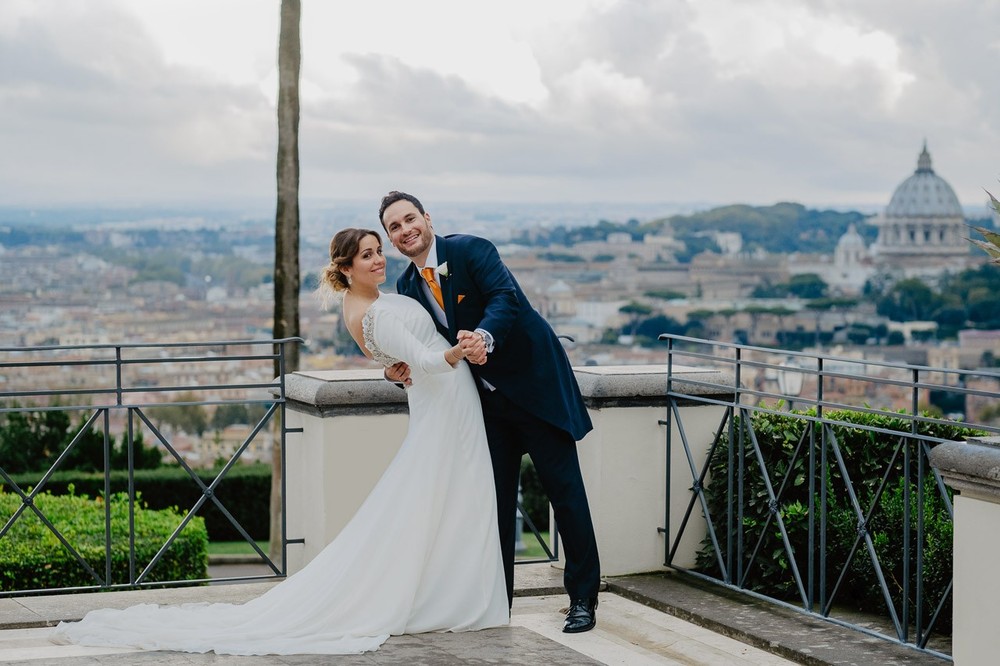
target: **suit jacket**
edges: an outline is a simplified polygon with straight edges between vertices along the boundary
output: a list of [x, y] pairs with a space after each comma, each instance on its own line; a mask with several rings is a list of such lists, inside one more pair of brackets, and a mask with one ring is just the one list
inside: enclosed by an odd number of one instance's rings
[[[473, 373], [493, 386], [510, 400], [532, 414], [568, 432], [578, 441], [593, 427], [564, 348], [550, 325], [535, 311], [491, 242], [475, 236], [457, 234], [444, 237], [436, 236], [438, 267], [447, 264], [447, 276], [439, 276], [448, 325], [446, 329], [437, 322], [439, 331], [454, 344], [457, 340], [457, 331], [484, 328], [494, 337], [494, 349], [484, 365], [470, 365]], [[433, 308], [422, 286], [424, 280], [412, 262], [396, 282], [397, 292], [418, 300], [434, 317]]]

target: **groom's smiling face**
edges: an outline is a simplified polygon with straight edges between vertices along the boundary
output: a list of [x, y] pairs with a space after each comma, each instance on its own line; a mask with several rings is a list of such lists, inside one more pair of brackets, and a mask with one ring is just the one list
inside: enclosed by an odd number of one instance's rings
[[424, 265], [433, 240], [433, 231], [429, 214], [421, 214], [414, 204], [406, 200], [399, 200], [387, 207], [383, 214], [383, 223], [390, 241], [402, 254], [410, 258], [420, 267]]

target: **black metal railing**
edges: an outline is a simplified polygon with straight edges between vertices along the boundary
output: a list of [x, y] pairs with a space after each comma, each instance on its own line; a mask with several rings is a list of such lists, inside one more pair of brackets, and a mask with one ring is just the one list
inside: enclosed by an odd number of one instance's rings
[[[1000, 389], [1000, 372], [943, 368], [770, 349], [663, 334], [668, 363], [666, 433], [667, 486], [663, 533], [667, 534], [665, 564], [688, 574], [950, 660], [951, 550], [952, 495], [926, 458], [931, 448], [940, 442], [1000, 433], [992, 422]], [[680, 495], [670, 488], [670, 462], [678, 445], [690, 475], [690, 493], [679, 527], [670, 525], [670, 508]], [[696, 404], [716, 406], [719, 417], [711, 441], [693, 441], [691, 411], [679, 407]], [[684, 533], [696, 530], [702, 545], [691, 567], [675, 561]], [[720, 371], [713, 374], [684, 372], [684, 365]]]
[[[20, 486], [0, 458], [0, 477], [4, 492], [15, 494], [21, 501], [0, 529], [0, 544], [17, 522], [34, 516], [87, 574], [90, 584], [59, 588], [58, 592], [204, 583], [208, 580], [153, 580], [151, 573], [193, 518], [213, 506], [272, 572], [268, 575], [226, 578], [222, 580], [268, 579], [286, 575], [287, 539], [284, 500], [281, 511], [281, 555], [278, 563], [262, 550], [230, 509], [240, 498], [220, 498], [220, 486], [265, 433], [274, 437], [284, 459], [286, 435], [296, 431], [286, 428], [284, 368], [287, 345], [303, 342], [298, 337], [275, 340], [249, 340], [185, 343], [113, 344], [64, 346], [0, 347], [0, 422], [14, 414], [64, 412], [81, 414], [81, 426], [64, 450], [52, 452], [52, 461], [30, 485]], [[99, 428], [103, 436], [104, 560], [101, 566], [87, 558], [44, 511], [37, 501], [85, 440]], [[134, 452], [142, 431], [150, 434], [164, 456], [171, 458], [197, 488], [197, 500], [185, 509], [182, 520], [148, 562], [136, 561], [136, 497]], [[175, 439], [150, 415], [164, 409], [217, 407], [242, 404], [258, 415], [240, 440], [234, 441], [210, 481], [203, 481]], [[112, 573], [113, 550], [123, 548], [123, 536], [111, 530], [112, 442], [114, 428], [121, 428], [122, 448], [128, 453], [122, 468], [127, 474], [128, 531], [127, 536], [128, 580], [116, 580]], [[58, 591], [19, 586], [8, 582], [0, 592], [0, 597]], [[282, 477], [282, 500], [286, 496]]]

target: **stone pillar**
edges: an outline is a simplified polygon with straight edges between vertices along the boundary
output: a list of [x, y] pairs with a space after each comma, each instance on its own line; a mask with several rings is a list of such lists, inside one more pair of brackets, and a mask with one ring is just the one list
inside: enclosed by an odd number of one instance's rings
[[953, 657], [956, 665], [995, 664], [1000, 650], [1000, 634], [997, 630], [997, 622], [1000, 617], [1000, 579], [997, 575], [997, 555], [1000, 551], [1000, 436], [938, 444], [930, 453], [930, 462], [956, 492], [954, 501], [953, 576]]

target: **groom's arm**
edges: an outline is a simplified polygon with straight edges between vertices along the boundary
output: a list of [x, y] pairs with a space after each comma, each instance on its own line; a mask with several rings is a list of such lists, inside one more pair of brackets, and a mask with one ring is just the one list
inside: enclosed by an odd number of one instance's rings
[[494, 245], [486, 239], [470, 237], [470, 245], [474, 245], [462, 252], [467, 262], [468, 276], [475, 284], [485, 303], [482, 317], [474, 328], [483, 330], [489, 333], [495, 346], [502, 346], [504, 340], [518, 318], [519, 303], [515, 286], [509, 271], [501, 259]]

